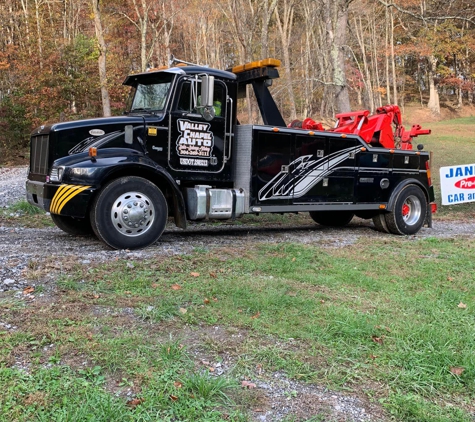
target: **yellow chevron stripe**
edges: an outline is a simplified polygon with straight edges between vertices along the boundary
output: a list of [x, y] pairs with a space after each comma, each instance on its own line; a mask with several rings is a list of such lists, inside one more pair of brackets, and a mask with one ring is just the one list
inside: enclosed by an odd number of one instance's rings
[[80, 186], [68, 185], [66, 185], [65, 189], [63, 189], [56, 199], [55, 203], [54, 212], [58, 214], [60, 213], [59, 209], [61, 205], [67, 198], [71, 193], [80, 189]]
[[62, 200], [65, 196], [67, 196], [70, 191], [75, 186], [67, 185], [62, 185], [54, 197], [52, 203], [52, 208], [54, 213], [59, 213], [58, 208]]
[[56, 214], [60, 214], [62, 209], [66, 204], [68, 202], [74, 197], [86, 189], [90, 188], [90, 186], [63, 185], [61, 185], [54, 196], [52, 200], [50, 208], [50, 212]]
[[62, 192], [62, 193], [60, 198], [59, 196], [56, 202], [55, 211], [58, 215], [59, 214], [68, 201], [81, 192], [88, 187], [73, 186], [71, 186]]
[[63, 192], [68, 189], [68, 185], [66, 185], [64, 184], [59, 187], [54, 196], [52, 199], [50, 207], [50, 212], [55, 213], [56, 205], [58, 198], [60, 198]]
[[61, 205], [58, 210], [58, 214], [62, 213], [61, 212], [61, 211], [66, 204], [71, 199], [83, 191], [91, 187], [89, 186], [84, 186], [70, 193], [68, 197], [63, 200]]

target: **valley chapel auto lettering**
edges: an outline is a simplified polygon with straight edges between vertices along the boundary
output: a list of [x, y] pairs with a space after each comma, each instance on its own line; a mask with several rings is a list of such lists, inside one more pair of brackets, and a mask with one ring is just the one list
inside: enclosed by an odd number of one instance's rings
[[213, 134], [210, 130], [210, 123], [198, 123], [183, 119], [179, 119], [177, 122], [180, 135], [177, 140], [177, 149], [178, 155], [183, 156], [210, 157], [212, 152], [214, 144], [214, 139]]
[[463, 165], [447, 167], [441, 167], [440, 172], [441, 183], [442, 203], [444, 205], [450, 205], [468, 202], [475, 202], [475, 164], [471, 164], [467, 165]]

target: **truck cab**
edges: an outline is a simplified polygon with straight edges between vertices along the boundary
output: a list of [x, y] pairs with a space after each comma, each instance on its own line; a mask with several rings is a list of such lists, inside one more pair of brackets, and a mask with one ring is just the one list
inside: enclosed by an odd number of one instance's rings
[[[176, 225], [185, 229], [188, 221], [208, 219], [236, 219], [246, 214], [308, 212], [317, 223], [325, 225], [346, 225], [354, 215], [372, 219], [379, 230], [399, 234], [414, 234], [425, 224], [431, 225], [434, 195], [430, 179], [429, 156], [427, 152], [383, 148], [354, 133], [287, 127], [268, 88], [278, 76], [279, 60], [266, 59], [223, 70], [194, 65], [176, 66], [127, 76], [124, 82], [131, 90], [124, 116], [59, 123], [38, 128], [31, 134], [31, 160], [27, 183], [27, 200], [49, 212], [55, 224], [66, 233], [79, 235], [92, 233], [112, 248], [141, 248], [157, 241], [164, 230], [168, 217], [173, 217]], [[237, 119], [236, 105], [249, 83], [254, 88], [263, 125], [241, 125]]]

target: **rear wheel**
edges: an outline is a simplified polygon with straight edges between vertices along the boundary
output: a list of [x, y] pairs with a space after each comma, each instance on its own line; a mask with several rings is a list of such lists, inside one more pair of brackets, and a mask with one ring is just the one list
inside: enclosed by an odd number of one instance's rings
[[350, 211], [311, 211], [309, 213], [311, 218], [318, 224], [326, 226], [341, 227], [345, 226], [353, 219], [354, 213]]
[[104, 187], [94, 201], [91, 211], [91, 221], [93, 229], [99, 239], [111, 247], [117, 249], [134, 249], [146, 247], [159, 239], [166, 225], [168, 213], [167, 204], [164, 196], [158, 187], [150, 181], [139, 177], [131, 176], [114, 180]]
[[393, 211], [385, 214], [385, 218], [389, 231], [394, 234], [407, 235], [415, 234], [420, 230], [424, 223], [427, 212], [427, 201], [424, 193], [421, 188], [415, 185], [408, 185], [399, 192], [396, 199]]
[[385, 216], [382, 212], [373, 217], [373, 223], [377, 231], [388, 233], [390, 233], [386, 221]]
[[78, 236], [85, 236], [92, 235], [93, 231], [89, 217], [83, 218], [76, 218], [68, 216], [64, 216], [55, 214], [51, 214], [51, 218], [56, 226], [63, 231], [71, 235]]

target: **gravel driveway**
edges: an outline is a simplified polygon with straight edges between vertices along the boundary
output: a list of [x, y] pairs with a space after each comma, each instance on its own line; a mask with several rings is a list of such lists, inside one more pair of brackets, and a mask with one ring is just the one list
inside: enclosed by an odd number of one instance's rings
[[[259, 228], [242, 225], [228, 225], [212, 226], [201, 223], [192, 225], [186, 232], [170, 224], [161, 238], [156, 244], [142, 250], [134, 251], [122, 250], [118, 251], [109, 249], [93, 237], [71, 237], [55, 227], [40, 229], [0, 225], [0, 296], [12, 293], [19, 297], [29, 299], [22, 292], [27, 285], [36, 287], [41, 284], [43, 291], [54, 290], [55, 280], [62, 270], [60, 265], [42, 273], [34, 283], [24, 275], [25, 270], [44, 265], [45, 262], [63, 262], [69, 258], [85, 265], [117, 259], [138, 260], [161, 255], [186, 254], [196, 248], [210, 248], [222, 246], [243, 246], [261, 242], [293, 242], [317, 245], [330, 248], [338, 248], [355, 242], [363, 236], [370, 243], [371, 239], [393, 236], [376, 231], [370, 222], [357, 219], [344, 229], [325, 228], [314, 224]], [[336, 421], [375, 421], [387, 420], [381, 408], [353, 395], [329, 391], [319, 386], [301, 383], [287, 379], [284, 374], [275, 374], [273, 381], [257, 386], [266, 390], [266, 394], [272, 401], [272, 412], [254, 416], [256, 421], [280, 420], [286, 414], [292, 411], [284, 393], [290, 389], [297, 391], [302, 400], [292, 401], [292, 405], [300, 407], [308, 412], [319, 403], [331, 408]], [[0, 209], [8, 210], [9, 205], [25, 198], [25, 183], [27, 170], [24, 166], [15, 168], [0, 168]], [[458, 221], [444, 222], [435, 221], [433, 229], [424, 228], [415, 236], [407, 237], [408, 241], [429, 237], [475, 236], [475, 223]], [[0, 317], [0, 325], [5, 326]]]
[[[41, 263], [45, 258], [68, 257], [78, 259], [85, 264], [93, 262], [103, 262], [118, 258], [130, 260], [137, 260], [160, 255], [186, 254], [196, 248], [206, 248], [224, 246], [235, 246], [261, 242], [282, 242], [287, 241], [331, 247], [340, 247], [356, 242], [362, 235], [367, 239], [393, 236], [375, 231], [371, 222], [355, 219], [349, 226], [342, 229], [326, 228], [315, 224], [303, 225], [289, 225], [260, 228], [253, 226], [226, 224], [215, 226], [200, 223], [192, 224], [185, 232], [170, 223], [158, 243], [145, 249], [132, 251], [124, 250], [111, 250], [93, 237], [72, 237], [54, 227], [41, 229], [20, 227], [0, 226], [0, 291], [22, 289], [28, 282], [23, 276], [23, 272], [31, 262]], [[9, 205], [25, 198], [26, 166], [25, 167], [0, 168], [0, 208], [8, 210]], [[456, 221], [435, 221], [433, 229], [424, 228], [415, 236], [408, 237], [414, 239], [426, 237], [451, 237], [459, 235], [475, 237], [475, 223]], [[44, 279], [37, 282], [48, 283], [52, 280]]]

